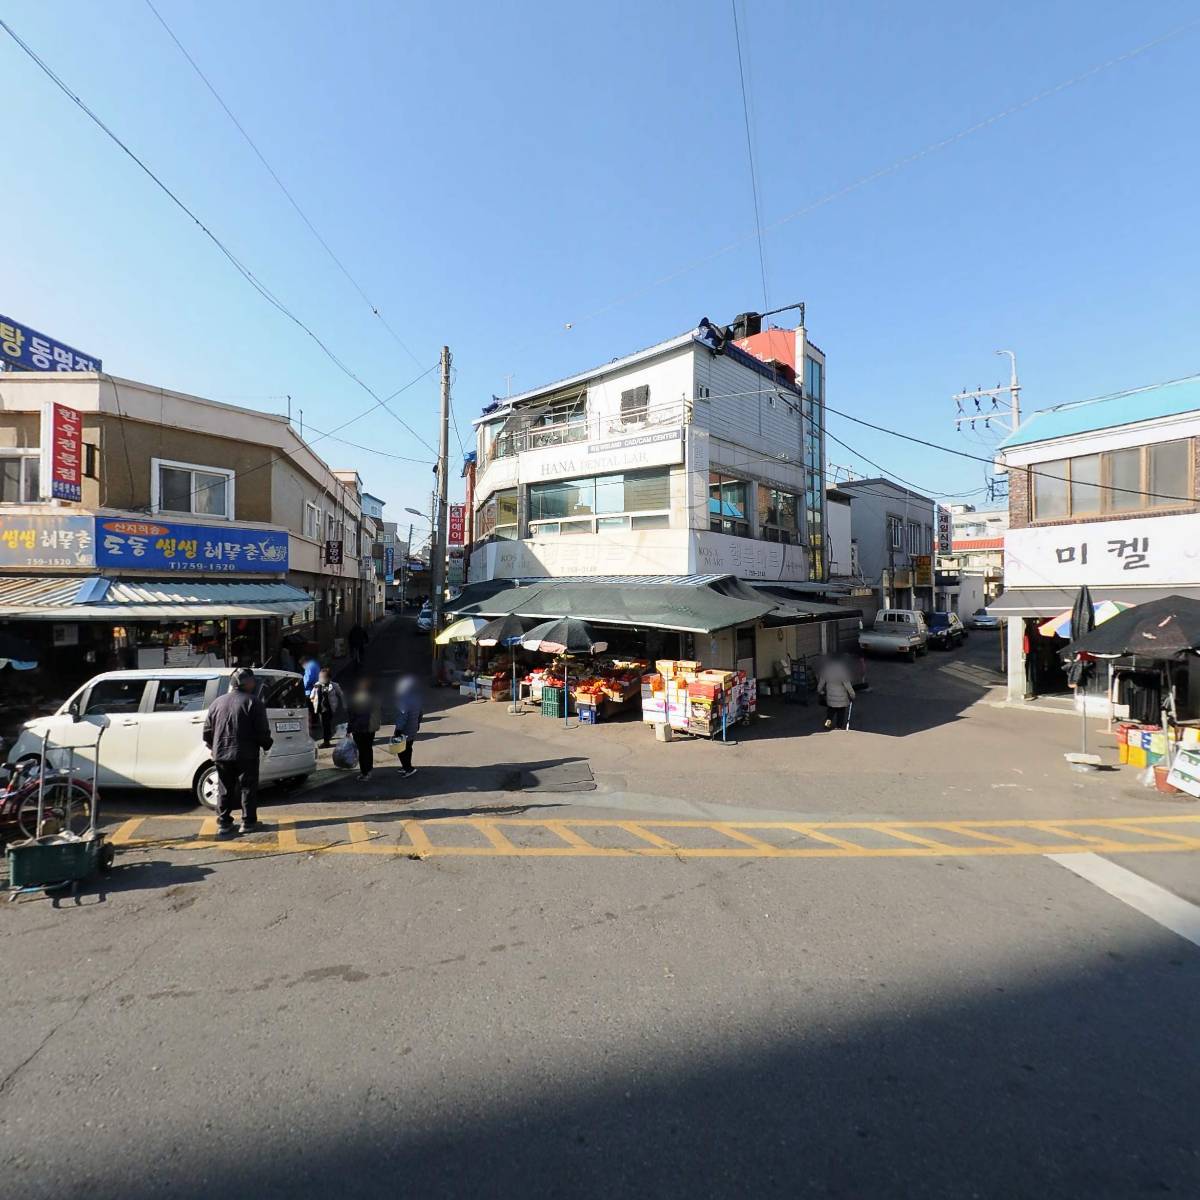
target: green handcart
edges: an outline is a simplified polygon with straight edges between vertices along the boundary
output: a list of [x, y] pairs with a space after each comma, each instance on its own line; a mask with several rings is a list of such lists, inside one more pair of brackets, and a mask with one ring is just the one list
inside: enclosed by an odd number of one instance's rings
[[[76, 718], [76, 723], [53, 745], [47, 736], [42, 741], [38, 794], [37, 818], [34, 837], [10, 844], [7, 850], [9, 901], [15, 901], [22, 893], [41, 890], [51, 892], [70, 888], [77, 897], [82, 882], [95, 874], [108, 872], [113, 865], [115, 849], [98, 828], [99, 791], [98, 780], [100, 746], [105, 726]], [[66, 828], [46, 833], [45, 790], [49, 774], [47, 760], [51, 753], [68, 751], [67, 779], [74, 778], [75, 754], [78, 749], [92, 749], [93, 767], [89, 825], [81, 835]]]

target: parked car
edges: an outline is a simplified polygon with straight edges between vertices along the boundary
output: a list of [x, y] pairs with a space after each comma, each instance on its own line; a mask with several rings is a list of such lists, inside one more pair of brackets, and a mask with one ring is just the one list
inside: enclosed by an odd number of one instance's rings
[[966, 624], [972, 629], [981, 630], [997, 630], [1001, 627], [999, 618], [989, 614], [986, 608], [979, 608], [967, 618]]
[[943, 649], [950, 649], [964, 642], [968, 636], [966, 628], [956, 612], [931, 612], [928, 624], [928, 644]]
[[878, 613], [872, 629], [859, 634], [859, 646], [863, 651], [889, 655], [905, 656], [912, 660], [919, 654], [924, 653], [927, 647], [928, 629], [923, 615], [919, 610], [887, 609]]
[[417, 633], [422, 634], [426, 634], [431, 632], [433, 627], [433, 614], [431, 605], [426, 603], [421, 609], [418, 615], [415, 628]]
[[[216, 698], [228, 690], [233, 668], [163, 668], [107, 672], [90, 679], [63, 704], [56, 714], [28, 721], [7, 755], [10, 765], [40, 755], [42, 739], [48, 733], [53, 744], [55, 732], [79, 719], [107, 725], [100, 745], [99, 786], [118, 788], [190, 789], [199, 803], [214, 810], [217, 803], [217, 772], [201, 737], [206, 711]], [[267, 709], [274, 744], [261, 758], [260, 782], [298, 784], [315, 770], [317, 751], [309, 730], [309, 711], [300, 674], [256, 668], [257, 690]], [[76, 751], [80, 774], [90, 779], [93, 761], [88, 751]], [[52, 754], [49, 760], [59, 769], [67, 765]]]

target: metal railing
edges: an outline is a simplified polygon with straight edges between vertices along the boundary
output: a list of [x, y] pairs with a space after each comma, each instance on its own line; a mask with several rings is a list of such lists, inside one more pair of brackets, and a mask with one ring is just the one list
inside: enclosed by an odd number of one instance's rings
[[670, 426], [691, 423], [692, 407], [690, 402], [682, 400], [663, 405], [651, 406], [633, 413], [588, 414], [587, 418], [553, 425], [535, 426], [525, 430], [499, 434], [485, 458], [484, 467], [496, 459], [511, 457], [527, 451], [562, 445], [603, 441], [624, 436], [634, 436], [640, 432]]

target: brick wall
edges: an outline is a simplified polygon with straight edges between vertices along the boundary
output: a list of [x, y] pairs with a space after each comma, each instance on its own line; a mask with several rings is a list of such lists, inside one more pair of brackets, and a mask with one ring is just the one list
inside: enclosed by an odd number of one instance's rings
[[[1171, 507], [1156, 508], [1149, 514], [1145, 511], [1122, 513], [1104, 513], [1091, 516], [1065, 517], [1060, 519], [1034, 522], [1032, 518], [1032, 481], [1030, 470], [1037, 470], [1039, 464], [1033, 464], [1032, 468], [1009, 467], [1009, 508], [1010, 528], [1023, 528], [1035, 523], [1039, 526], [1072, 525], [1143, 517], [1147, 515], [1160, 516], [1178, 515], [1200, 511], [1200, 501]], [[1200, 439], [1192, 439], [1192, 464], [1193, 468], [1192, 491], [1193, 496], [1200, 496]]]

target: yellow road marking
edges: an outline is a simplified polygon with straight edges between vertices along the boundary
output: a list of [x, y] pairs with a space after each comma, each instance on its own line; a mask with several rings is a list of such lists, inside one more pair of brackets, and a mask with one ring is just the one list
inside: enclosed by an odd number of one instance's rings
[[[1024, 856], [1051, 853], [1152, 853], [1200, 851], [1200, 815], [1073, 819], [817, 822], [590, 819], [486, 817], [405, 818], [397, 822], [405, 840], [382, 839], [358, 819], [334, 821], [321, 825], [332, 835], [326, 843], [301, 842], [296, 817], [279, 818], [274, 839], [216, 841], [213, 817], [144, 816], [124, 820], [109, 836], [114, 845], [130, 849], [154, 847], [276, 853], [413, 854], [419, 856], [500, 857], [851, 858], [894, 858]], [[480, 836], [473, 845], [438, 845], [429, 834], [438, 828], [465, 827]], [[158, 838], [144, 836], [156, 821], [198, 821], [196, 834]], [[562, 844], [522, 845], [511, 841], [504, 829], [544, 829]], [[675, 830], [707, 831], [724, 844], [686, 847], [669, 836]], [[892, 845], [866, 846], [836, 834], [879, 834], [894, 841]], [[807, 845], [775, 844], [762, 839], [765, 831], [798, 835]], [[635, 845], [602, 844], [606, 828], [636, 839]], [[1022, 831], [1057, 837], [1059, 842], [1039, 844], [1021, 838]], [[389, 814], [378, 814], [373, 823], [381, 828], [390, 824]], [[952, 834], [967, 840], [967, 845], [940, 840]], [[1012, 838], [988, 830], [1012, 830]]]
[[[620, 828], [649, 843], [652, 847], [672, 853], [680, 849], [676, 844], [656, 834], [649, 831], [639, 824], [634, 822], [625, 821], [613, 823]], [[640, 854], [646, 852], [639, 847], [629, 852]], [[696, 826], [685, 826], [688, 827], [711, 827], [699, 822]], [[680, 826], [674, 823], [669, 826], [675, 828]], [[661, 824], [658, 822], [647, 822], [647, 824]]]

